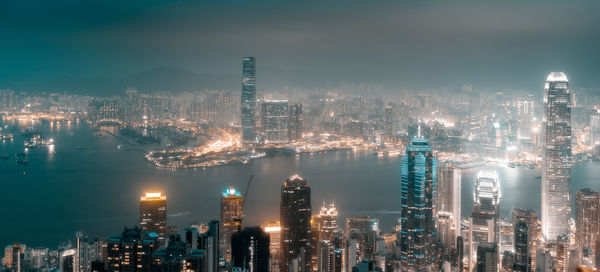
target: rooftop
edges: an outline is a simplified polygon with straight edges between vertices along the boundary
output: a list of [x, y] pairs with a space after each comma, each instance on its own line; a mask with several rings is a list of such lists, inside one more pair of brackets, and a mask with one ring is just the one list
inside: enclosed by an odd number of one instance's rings
[[566, 75], [562, 72], [551, 72], [548, 76], [546, 81], [549, 82], [568, 82], [568, 79]]

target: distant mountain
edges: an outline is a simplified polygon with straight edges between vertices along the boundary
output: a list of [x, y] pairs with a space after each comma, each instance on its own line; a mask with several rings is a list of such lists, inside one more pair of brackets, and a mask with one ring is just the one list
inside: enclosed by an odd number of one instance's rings
[[231, 75], [222, 75], [200, 74], [195, 73], [176, 67], [159, 67], [157, 68], [136, 73], [128, 76], [118, 81], [118, 85], [123, 87], [123, 90], [128, 87], [132, 87], [137, 89], [142, 92], [152, 92], [169, 91], [176, 92], [211, 89], [239, 89], [241, 85], [241, 76]]

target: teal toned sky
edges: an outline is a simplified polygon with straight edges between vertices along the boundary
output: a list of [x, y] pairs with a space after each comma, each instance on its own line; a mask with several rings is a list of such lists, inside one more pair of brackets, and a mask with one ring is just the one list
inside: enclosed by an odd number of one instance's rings
[[[257, 81], [263, 88], [275, 90], [285, 85], [313, 87], [341, 81], [379, 83], [389, 87], [427, 88], [466, 84], [492, 88], [507, 88], [540, 89], [546, 73], [556, 70], [565, 71], [576, 87], [599, 87], [600, 81], [600, 1], [357, 1], [310, 0], [304, 1], [164, 1], [160, 0], [128, 1], [105, 0], [101, 1], [60, 1], [26, 0], [0, 2], [0, 89], [9, 88], [26, 91], [48, 90], [100, 94], [120, 92], [128, 85], [151, 91], [165, 89], [238, 88], [241, 71], [241, 58], [247, 54], [257, 57]], [[161, 85], [151, 85], [156, 78], [164, 79]]]

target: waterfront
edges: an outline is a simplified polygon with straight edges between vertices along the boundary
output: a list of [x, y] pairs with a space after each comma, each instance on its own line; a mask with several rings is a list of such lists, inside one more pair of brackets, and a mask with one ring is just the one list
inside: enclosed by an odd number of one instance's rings
[[[234, 185], [243, 191], [250, 174], [256, 175], [247, 202], [245, 225], [257, 225], [268, 219], [278, 219], [280, 188], [284, 179], [294, 173], [299, 173], [307, 179], [312, 189], [313, 210], [319, 208], [323, 201], [334, 201], [340, 214], [338, 221], [342, 225], [346, 216], [370, 215], [380, 219], [383, 231], [389, 231], [396, 223], [399, 207], [400, 157], [379, 157], [371, 151], [358, 152], [346, 151], [265, 158], [251, 161], [246, 164], [209, 168], [172, 171], [158, 169], [144, 158], [144, 151], [154, 150], [155, 146], [131, 145], [106, 133], [101, 137], [94, 135], [83, 121], [68, 123], [64, 121], [39, 125], [43, 134], [54, 139], [55, 148], [41, 147], [25, 152], [29, 163], [25, 165], [16, 164], [12, 157], [14, 153], [23, 152], [23, 137], [14, 132], [14, 141], [5, 141], [0, 144], [0, 153], [10, 154], [11, 160], [0, 160], [1, 185], [0, 198], [2, 225], [0, 229], [0, 244], [4, 245], [18, 241], [34, 246], [55, 247], [58, 242], [71, 239], [76, 231], [83, 230], [91, 237], [105, 238], [120, 232], [122, 227], [136, 225], [138, 220], [139, 197], [145, 190], [162, 189], [168, 196], [169, 223], [181, 228], [192, 222], [206, 222], [219, 216], [219, 193], [228, 185]], [[540, 191], [539, 169], [498, 167], [501, 182], [503, 217], [513, 207], [532, 207], [539, 211]], [[583, 187], [600, 190], [599, 162], [588, 162], [575, 165], [573, 172], [572, 192]], [[463, 217], [471, 212], [472, 190], [476, 170], [463, 172], [462, 200]]]

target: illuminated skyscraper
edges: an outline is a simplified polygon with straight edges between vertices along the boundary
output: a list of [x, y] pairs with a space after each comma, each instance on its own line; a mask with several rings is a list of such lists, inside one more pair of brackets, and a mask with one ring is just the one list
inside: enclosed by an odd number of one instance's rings
[[513, 217], [514, 239], [514, 253], [515, 251], [513, 270], [520, 272], [528, 272], [534, 270], [536, 266], [536, 256], [538, 235], [537, 218], [537, 213], [532, 209], [517, 208], [512, 210]]
[[[377, 239], [379, 232], [379, 223], [378, 219], [367, 216], [361, 217], [350, 217], [346, 218], [346, 232], [350, 240], [355, 239], [356, 241], [356, 260], [359, 262], [366, 259], [374, 260], [374, 255], [377, 250]], [[348, 269], [353, 265], [347, 265]]]
[[590, 116], [590, 143], [591, 145], [595, 145], [600, 144], [600, 114], [597, 110], [593, 110]]
[[234, 268], [241, 268], [241, 271], [260, 272], [269, 272], [269, 244], [270, 239], [268, 234], [264, 230], [259, 227], [248, 227], [241, 231], [234, 233], [231, 239], [232, 247], [232, 262]]
[[125, 228], [122, 234], [113, 237], [107, 240], [107, 271], [113, 272], [130, 271], [151, 271], [152, 257], [152, 253], [159, 247], [156, 235], [153, 233], [145, 233], [137, 227], [131, 228]]
[[227, 262], [231, 262], [231, 237], [235, 232], [240, 231], [242, 227], [243, 207], [243, 198], [239, 192], [232, 187], [227, 187], [222, 194], [221, 203], [221, 234], [219, 251], [220, 249], [220, 254]]
[[286, 143], [288, 140], [288, 123], [289, 117], [288, 100], [269, 100], [261, 102], [261, 123], [264, 139], [266, 143]]
[[477, 245], [477, 257], [476, 272], [497, 272], [499, 264], [499, 256], [498, 247], [496, 243], [492, 243], [482, 242]]
[[142, 230], [147, 233], [153, 232], [157, 234], [160, 242], [164, 243], [166, 234], [167, 224], [167, 213], [166, 209], [167, 201], [167, 197], [159, 192], [146, 192], [146, 194], [140, 198], [140, 225]]
[[576, 207], [575, 214], [576, 232], [575, 239], [581, 263], [587, 266], [598, 266], [599, 264], [594, 263], [597, 254], [596, 249], [596, 245], [600, 239], [600, 193], [594, 191], [588, 188], [576, 191]]
[[435, 270], [437, 259], [435, 247], [435, 231], [434, 202], [437, 195], [436, 162], [431, 148], [426, 140], [420, 136], [420, 131], [419, 136], [412, 139], [411, 145], [406, 148], [406, 155], [402, 158], [401, 173], [401, 205], [399, 241], [401, 265], [403, 271], [431, 271]]
[[469, 237], [469, 241], [470, 249], [469, 253], [470, 267], [475, 267], [477, 259], [477, 248], [479, 243], [496, 243], [497, 246], [500, 242], [499, 238], [500, 228], [500, 202], [501, 198], [500, 187], [500, 183], [496, 171], [482, 170], [477, 174], [477, 178], [475, 186], [474, 195], [473, 211], [470, 218]]
[[571, 145], [571, 97], [567, 76], [561, 72], [553, 72], [548, 75], [545, 85], [543, 100], [544, 105], [543, 126], [543, 136], [542, 195], [542, 233], [547, 242], [554, 240], [560, 235], [568, 233], [569, 227], [568, 222], [571, 216], [570, 199]]
[[264, 231], [269, 235], [270, 243], [271, 267], [270, 272], [280, 272], [281, 256], [281, 229], [280, 222], [275, 222], [271, 221], [266, 223], [263, 227]]
[[320, 221], [319, 240], [332, 240], [333, 236], [333, 232], [338, 228], [336, 219], [338, 214], [336, 209], [334, 203], [328, 205], [324, 204], [321, 208], [319, 215], [320, 217]]
[[255, 140], [256, 118], [256, 106], [257, 102], [256, 91], [255, 66], [255, 57], [244, 57], [243, 62], [242, 83], [241, 108], [242, 140], [246, 143], [251, 143]]
[[457, 237], [461, 235], [461, 170], [454, 165], [444, 164], [443, 167], [440, 167], [438, 193], [436, 209], [437, 210], [438, 238], [443, 245], [445, 252], [449, 253], [450, 249], [455, 249], [456, 245]]
[[281, 230], [281, 244], [282, 248], [281, 267], [281, 272], [292, 272], [292, 267], [296, 267], [301, 271], [311, 271], [311, 226], [310, 222], [311, 218], [311, 190], [306, 180], [297, 175], [293, 175], [284, 182], [281, 192], [281, 206], [280, 210]]
[[298, 103], [299, 104], [294, 104], [289, 106], [289, 110], [288, 133], [288, 137], [290, 142], [296, 142], [302, 140], [303, 115], [302, 108], [302, 104]]

